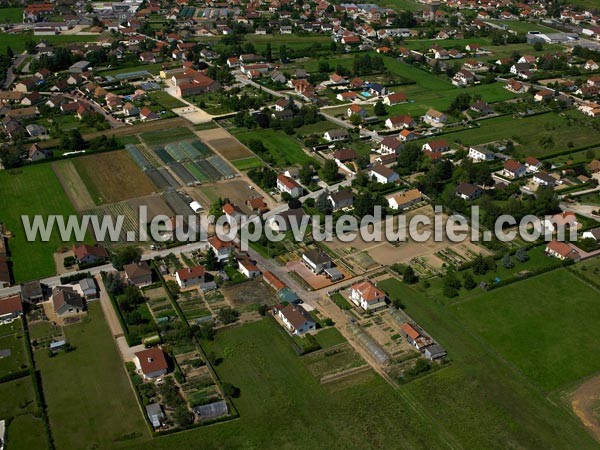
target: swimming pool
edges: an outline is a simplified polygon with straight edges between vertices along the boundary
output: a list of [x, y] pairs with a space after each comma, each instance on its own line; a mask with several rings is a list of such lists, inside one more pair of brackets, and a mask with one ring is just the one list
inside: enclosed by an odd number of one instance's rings
[[361, 92], [361, 94], [363, 97], [367, 97], [367, 98], [371, 96], [372, 95], [368, 92]]

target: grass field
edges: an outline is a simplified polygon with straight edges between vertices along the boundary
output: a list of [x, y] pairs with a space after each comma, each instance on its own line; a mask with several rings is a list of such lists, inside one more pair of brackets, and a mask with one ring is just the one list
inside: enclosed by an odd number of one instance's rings
[[152, 131], [141, 133], [140, 136], [148, 145], [163, 145], [180, 140], [191, 139], [198, 138], [188, 127], [181, 127], [179, 128], [173, 128], [169, 130]]
[[23, 8], [16, 7], [0, 8], [0, 23], [21, 23], [23, 20]]
[[[241, 414], [239, 420], [164, 437], [141, 444], [136, 448], [153, 449], [170, 449], [180, 447], [192, 447], [201, 442], [203, 448], [211, 449], [220, 448], [359, 448], [371, 447], [403, 449], [444, 448], [444, 444], [436, 431], [418, 416], [410, 411], [408, 406], [393, 389], [378, 377], [370, 376], [360, 384], [340, 385], [336, 392], [329, 392], [307, 369], [302, 359], [296, 356], [279, 327], [270, 318], [219, 333], [214, 341], [206, 347], [224, 359], [216, 368], [220, 378], [240, 388], [241, 394], [234, 404]], [[278, 429], [286, 429], [281, 433], [272, 433]]]
[[251, 156], [253, 157], [239, 159], [231, 162], [237, 169], [242, 171], [249, 170], [254, 168], [261, 167], [265, 164], [256, 156]]
[[26, 357], [24, 344], [25, 342], [21, 320], [17, 320], [10, 324], [0, 325], [0, 350], [11, 350], [11, 356], [4, 358], [0, 358], [0, 376], [4, 376], [14, 372], [20, 371], [28, 366]]
[[55, 274], [55, 266], [52, 254], [60, 247], [66, 245], [61, 239], [58, 231], [53, 231], [48, 242], [42, 242], [39, 238], [33, 242], [27, 241], [21, 219], [21, 215], [27, 215], [31, 217], [38, 215], [45, 217], [52, 214], [67, 216], [75, 212], [49, 164], [40, 164], [11, 171], [0, 171], [0, 221], [15, 235], [7, 241], [12, 256], [14, 277], [17, 282], [26, 281]]
[[46, 433], [42, 421], [39, 417], [40, 412], [35, 402], [32, 379], [28, 376], [17, 380], [0, 384], [0, 417], [7, 421], [6, 448], [12, 450], [26, 450], [47, 448], [47, 442]]
[[433, 90], [446, 89], [453, 87], [453, 85], [448, 81], [429, 72], [397, 60], [391, 57], [383, 56], [383, 60], [386, 67], [389, 71], [393, 73], [409, 80], [415, 81], [417, 85], [425, 89]]
[[143, 197], [153, 192], [157, 189], [148, 178], [135, 163], [126, 151], [113, 152], [86, 156], [74, 159], [73, 162], [79, 174], [96, 205], [119, 202], [130, 198]]
[[25, 49], [25, 45], [28, 40], [33, 40], [35, 43], [41, 40], [45, 40], [52, 44], [58, 45], [79, 42], [94, 42], [98, 39], [98, 35], [58, 35], [38, 36], [34, 36], [31, 34], [14, 34], [0, 33], [0, 52], [4, 53], [7, 47], [11, 47], [15, 53], [20, 53]]
[[255, 46], [257, 50], [264, 49], [267, 43], [271, 44], [274, 53], [278, 52], [281, 45], [285, 45], [289, 48], [301, 48], [310, 46], [316, 43], [320, 43], [323, 48], [329, 48], [331, 40], [327, 35], [298, 35], [294, 34], [286, 35], [275, 34], [269, 35], [246, 34], [244, 40], [251, 43]]
[[516, 31], [518, 33], [525, 34], [530, 31], [539, 31], [543, 33], [547, 32], [552, 33], [558, 31], [556, 30], [540, 24], [526, 21], [510, 20], [493, 20], [492, 22], [496, 24], [508, 26], [510, 30]]
[[[570, 448], [587, 449], [597, 448], [597, 444], [575, 417], [549, 401], [544, 393], [512, 363], [508, 361], [477, 334], [468, 329], [451, 308], [438, 301], [439, 296], [420, 287], [410, 287], [393, 278], [379, 283], [378, 287], [384, 289], [391, 297], [400, 299], [406, 307], [406, 312], [421, 326], [446, 348], [452, 362], [451, 366], [410, 383], [402, 388], [412, 398], [433, 414], [436, 419], [452, 433], [464, 448], [504, 449], [509, 448], [533, 448], [556, 449]], [[538, 292], [522, 289], [512, 301], [526, 301]], [[499, 297], [506, 288], [496, 290]], [[537, 343], [533, 351], [546, 343]], [[553, 339], [560, 339], [558, 329]]]
[[[600, 370], [600, 359], [588, 357], [594, 353], [600, 338], [600, 317], [599, 292], [575, 278], [570, 272], [562, 269], [483, 294], [473, 299], [455, 306], [456, 315], [473, 330], [482, 336], [508, 360], [512, 362], [541, 387], [548, 392], [587, 376]], [[527, 297], [518, 294], [528, 292]]]
[[[128, 436], [134, 439], [147, 436], [147, 431], [134, 394], [128, 380], [114, 341], [111, 335], [99, 303], [90, 303], [88, 317], [81, 323], [71, 325], [65, 328], [66, 337], [75, 349], [68, 353], [61, 352], [51, 359], [45, 352], [36, 352], [37, 365], [41, 372], [50, 421], [57, 449], [104, 448], [118, 444]], [[76, 417], [77, 426], [72, 425]]]
[[153, 63], [147, 64], [142, 63], [133, 66], [119, 67], [115, 69], [100, 71], [98, 72], [104, 76], [112, 76], [140, 71], [146, 71], [154, 75], [158, 75], [163, 68], [163, 63]]
[[[570, 141], [575, 148], [600, 142], [600, 132], [590, 126], [590, 120], [577, 113], [569, 111], [563, 114], [549, 113], [523, 118], [514, 118], [510, 116], [506, 116], [480, 121], [480, 127], [448, 134], [444, 137], [450, 142], [461, 142], [469, 145], [486, 143], [502, 139], [511, 139], [520, 145], [516, 146], [517, 151], [523, 155], [540, 157], [564, 149]], [[553, 142], [545, 147], [540, 144], [540, 139], [547, 135], [552, 136]], [[571, 117], [573, 121], [569, 125], [567, 117]]]
[[267, 149], [275, 164], [281, 167], [286, 167], [296, 164], [302, 164], [306, 162], [313, 162], [314, 160], [303, 151], [299, 142], [292, 137], [288, 136], [283, 132], [270, 129], [263, 129], [243, 132], [235, 135], [236, 138], [246, 145], [252, 140], [256, 139], [260, 140]]
[[320, 331], [315, 335], [316, 340], [323, 349], [337, 345], [347, 341], [335, 327], [330, 327]]
[[186, 106], [186, 104], [178, 100], [164, 91], [151, 92], [153, 93], [148, 94], [149, 97], [164, 108], [167, 109], [171, 109]]

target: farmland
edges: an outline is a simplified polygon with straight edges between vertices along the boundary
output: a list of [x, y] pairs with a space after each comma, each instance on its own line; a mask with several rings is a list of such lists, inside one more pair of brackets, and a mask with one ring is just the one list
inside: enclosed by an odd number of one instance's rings
[[140, 135], [143, 140], [149, 145], [164, 145], [176, 140], [189, 139], [195, 138], [195, 134], [187, 127], [182, 127], [178, 128], [172, 128], [169, 130], [151, 131], [145, 132]]
[[[301, 446], [316, 448], [357, 448], [365, 446], [364, 435], [356, 430], [369, 430], [369, 444], [384, 448], [442, 448], [445, 444], [431, 426], [411, 411], [407, 403], [381, 378], [372, 376], [332, 393], [327, 391], [308, 370], [302, 359], [296, 356], [282, 330], [270, 319], [263, 320], [218, 333], [215, 341], [206, 345], [208, 351], [213, 351], [224, 360], [216, 368], [220, 378], [240, 388], [241, 396], [234, 402], [240, 413], [240, 419], [222, 424], [164, 437], [140, 444], [137, 448], [152, 449], [168, 449], [202, 442], [203, 448], [295, 448]], [[273, 433], [269, 430], [285, 428], [286, 433]]]
[[12, 255], [14, 278], [18, 282], [55, 274], [55, 267], [52, 253], [65, 244], [60, 238], [59, 232], [53, 229], [48, 242], [42, 242], [39, 236], [34, 242], [28, 242], [26, 238], [21, 220], [21, 215], [35, 216], [40, 215], [45, 218], [49, 215], [54, 214], [67, 217], [76, 213], [49, 164], [42, 164], [9, 171], [0, 171], [0, 221], [15, 235], [7, 241]]
[[[574, 417], [551, 403], [535, 384], [517, 368], [507, 361], [462, 322], [453, 309], [435, 300], [438, 296], [420, 287], [412, 288], [392, 278], [378, 284], [392, 297], [402, 301], [408, 314], [446, 348], [452, 360], [452, 365], [409, 384], [404, 388], [411, 397], [434, 415], [441, 425], [449, 429], [465, 448], [475, 448], [504, 449], [510, 447], [555, 449], [566, 448], [595, 448], [596, 444]], [[500, 295], [506, 288], [500, 288], [496, 292]]]
[[7, 448], [19, 450], [25, 450], [47, 448], [47, 439], [42, 420], [39, 417], [39, 411], [35, 403], [32, 378], [28, 376], [17, 380], [0, 384], [0, 417], [7, 421], [8, 426], [6, 440]]
[[[81, 449], [81, 443], [86, 442], [98, 448], [105, 448], [125, 439], [134, 441], [147, 434], [144, 422], [120, 359], [117, 349], [103, 316], [101, 306], [98, 302], [90, 304], [88, 315], [81, 323], [68, 326], [65, 330], [67, 339], [75, 349], [67, 353], [62, 352], [50, 359], [45, 352], [36, 352], [37, 365], [41, 372], [50, 421], [52, 427], [57, 448], [66, 449]], [[76, 426], [71, 426], [74, 418], [78, 418]]]
[[0, 351], [8, 350], [11, 352], [10, 356], [0, 358], [0, 376], [4, 376], [22, 370], [28, 366], [25, 353], [25, 340], [22, 327], [22, 322], [18, 320], [10, 324], [0, 325]]
[[[455, 313], [471, 329], [482, 336], [508, 360], [512, 362], [545, 391], [552, 391], [564, 385], [578, 380], [600, 370], [600, 360], [588, 356], [593, 353], [600, 336], [600, 327], [596, 326], [600, 319], [600, 308], [597, 303], [598, 292], [581, 282], [565, 269], [555, 271], [500, 289], [495, 290], [454, 306]], [[525, 297], [518, 293], [527, 292], [532, 294]]]
[[19, 23], [23, 21], [23, 8], [16, 7], [8, 8], [0, 8], [0, 23]]
[[302, 164], [306, 162], [313, 162], [313, 159], [304, 152], [301, 145], [298, 141], [282, 132], [265, 128], [264, 130], [256, 130], [239, 133], [235, 136], [246, 145], [251, 141], [256, 139], [262, 142], [276, 165], [281, 167], [285, 167], [296, 164]]
[[156, 190], [149, 178], [140, 170], [128, 154], [124, 151], [87, 156], [75, 159], [73, 162], [87, 189], [96, 205], [118, 202], [130, 198], [145, 196]]

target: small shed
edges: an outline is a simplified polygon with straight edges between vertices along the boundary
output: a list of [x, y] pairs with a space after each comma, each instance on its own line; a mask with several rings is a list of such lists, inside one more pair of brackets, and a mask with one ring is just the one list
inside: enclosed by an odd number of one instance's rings
[[199, 416], [203, 420], [210, 420], [218, 418], [224, 416], [228, 414], [228, 407], [226, 401], [222, 400], [217, 402], [199, 406], [193, 408], [194, 413]]

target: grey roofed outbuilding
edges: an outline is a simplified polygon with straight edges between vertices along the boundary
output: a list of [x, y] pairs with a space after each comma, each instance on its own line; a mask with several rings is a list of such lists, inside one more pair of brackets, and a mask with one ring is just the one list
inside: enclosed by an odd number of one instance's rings
[[293, 291], [287, 287], [283, 288], [277, 292], [277, 295], [282, 302], [294, 303], [298, 303], [300, 300], [299, 296]]
[[329, 278], [333, 281], [335, 281], [343, 278], [343, 274], [335, 267], [331, 267], [333, 268], [326, 268], [324, 271]]
[[70, 73], [80, 73], [84, 72], [90, 67], [91, 63], [87, 61], [82, 60], [77, 62], [72, 65], [68, 69]]
[[10, 357], [12, 353], [10, 349], [0, 349], [0, 358], [5, 358]]
[[32, 282], [24, 283], [21, 287], [21, 296], [24, 301], [30, 302], [34, 302], [39, 301], [44, 299], [44, 294], [42, 286], [39, 281], [30, 281]]
[[224, 416], [228, 414], [228, 407], [226, 401], [222, 400], [217, 402], [199, 406], [193, 408], [193, 412], [199, 416], [204, 420], [208, 420], [218, 418]]
[[443, 347], [438, 344], [434, 344], [427, 347], [423, 350], [425, 355], [427, 359], [433, 360], [437, 359], [442, 358], [447, 355], [446, 351]]
[[93, 278], [85, 278], [81, 280], [80, 279], [79, 284], [80, 286], [83, 291], [89, 290], [93, 289], [96, 290], [96, 286], [95, 282]]
[[50, 343], [50, 348], [51, 350], [55, 350], [61, 348], [66, 345], [66, 340], [60, 340], [58, 341], [54, 341]]
[[154, 428], [157, 428], [161, 426], [163, 421], [165, 417], [160, 404], [156, 403], [146, 405], [146, 413]]

